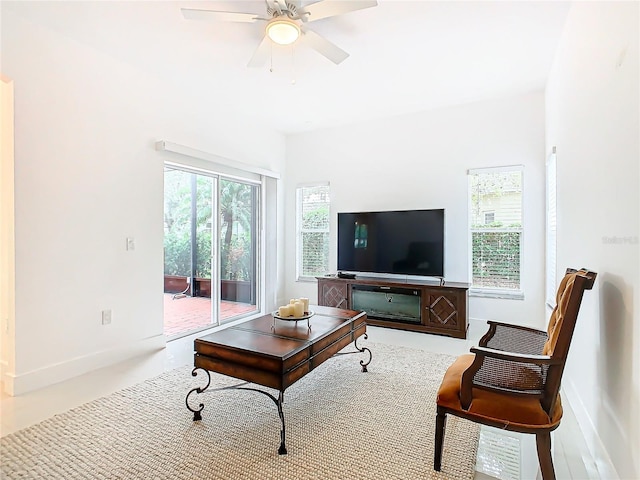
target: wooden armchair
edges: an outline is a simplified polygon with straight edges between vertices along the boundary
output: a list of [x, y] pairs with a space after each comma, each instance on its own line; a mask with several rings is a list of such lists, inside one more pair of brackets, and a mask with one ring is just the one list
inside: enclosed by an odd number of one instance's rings
[[547, 332], [521, 326], [488, 321], [490, 328], [470, 354], [460, 356], [449, 368], [445, 374], [437, 397], [437, 412], [435, 438], [434, 469], [440, 472], [447, 413], [479, 423], [516, 432], [535, 434], [540, 469], [544, 480], [556, 479], [551, 454], [551, 432], [558, 427], [562, 414], [559, 390], [567, 355], [584, 291], [592, 288], [597, 274], [586, 269], [578, 270], [568, 269], [558, 288], [555, 307], [550, 318]]

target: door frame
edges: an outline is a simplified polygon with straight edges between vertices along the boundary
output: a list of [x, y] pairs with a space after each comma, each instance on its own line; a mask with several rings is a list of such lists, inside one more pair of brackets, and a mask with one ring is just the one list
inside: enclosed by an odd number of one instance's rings
[[[210, 169], [195, 167], [188, 163], [165, 161], [164, 168], [207, 177], [213, 180], [211, 206], [212, 210], [211, 221], [212, 238], [211, 245], [211, 311], [210, 316], [211, 322], [206, 327], [177, 334], [175, 338], [192, 334], [231, 322], [239, 319], [263, 313], [264, 270], [259, 263], [263, 257], [265, 246], [263, 218], [264, 218], [264, 182], [260, 179], [252, 178], [256, 175], [247, 171], [247, 177], [217, 172], [214, 168]], [[252, 276], [251, 283], [253, 284], [252, 295], [255, 299], [255, 310], [244, 315], [222, 319], [220, 314], [221, 298], [221, 260], [220, 249], [221, 245], [220, 202], [220, 183], [222, 179], [250, 185], [252, 189], [252, 208], [255, 220], [252, 224]], [[191, 270], [191, 279], [196, 278], [193, 264]], [[193, 280], [190, 286], [192, 293], [195, 288]]]

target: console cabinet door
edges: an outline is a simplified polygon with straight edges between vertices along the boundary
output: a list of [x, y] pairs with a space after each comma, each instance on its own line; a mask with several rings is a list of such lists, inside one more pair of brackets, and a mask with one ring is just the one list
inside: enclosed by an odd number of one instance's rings
[[348, 286], [347, 282], [326, 280], [318, 280], [318, 301], [319, 305], [347, 309], [348, 307]]
[[462, 306], [459, 293], [445, 290], [439, 291], [430, 291], [428, 290], [424, 292], [423, 299], [425, 301], [424, 316], [423, 321], [425, 325], [435, 330], [441, 330], [466, 333], [466, 325], [464, 325], [464, 319], [467, 315], [460, 315]]

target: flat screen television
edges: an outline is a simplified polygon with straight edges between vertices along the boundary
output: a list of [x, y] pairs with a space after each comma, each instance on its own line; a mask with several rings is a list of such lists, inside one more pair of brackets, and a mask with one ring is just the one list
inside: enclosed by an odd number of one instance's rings
[[337, 267], [340, 272], [393, 274], [439, 277], [444, 277], [444, 209], [338, 213], [338, 230]]

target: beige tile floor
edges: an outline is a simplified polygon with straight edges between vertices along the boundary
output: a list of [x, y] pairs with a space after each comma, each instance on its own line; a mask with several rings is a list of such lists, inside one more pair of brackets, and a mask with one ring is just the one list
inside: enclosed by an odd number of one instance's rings
[[[193, 339], [204, 334], [201, 332], [195, 335], [183, 337], [169, 342], [166, 348], [41, 389], [21, 396], [11, 397], [2, 394], [0, 398], [0, 437], [39, 422], [49, 417], [145, 380], [182, 365], [193, 364]], [[571, 479], [590, 480], [599, 478], [596, 472], [588, 468], [590, 462], [589, 453], [575, 418], [565, 401], [565, 416], [561, 425], [554, 435], [554, 460], [558, 479]], [[438, 353], [457, 355], [468, 352], [470, 347], [475, 344], [485, 331], [485, 324], [481, 322], [471, 322], [468, 340], [462, 340], [433, 335], [381, 328], [368, 327], [370, 341], [422, 349]], [[514, 434], [520, 443], [519, 480], [539, 479], [534, 441], [532, 436]], [[487, 475], [480, 466], [475, 479], [512, 478], [504, 474]], [[496, 430], [499, 436], [505, 434]]]

